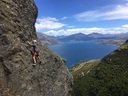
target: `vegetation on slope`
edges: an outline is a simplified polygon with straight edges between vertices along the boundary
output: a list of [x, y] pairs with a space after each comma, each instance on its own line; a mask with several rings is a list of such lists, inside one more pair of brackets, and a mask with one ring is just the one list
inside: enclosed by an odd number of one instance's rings
[[72, 96], [128, 96], [128, 62], [128, 43], [125, 43], [118, 49], [108, 55], [102, 59], [100, 63], [95, 67], [87, 74], [83, 76], [79, 76], [76, 78], [74, 78], [74, 84], [73, 89]]
[[86, 61], [83, 61], [78, 64], [77, 64], [72, 68], [70, 69], [71, 73], [75, 79], [76, 78], [79, 76], [83, 76], [89, 73], [91, 69], [99, 64], [100, 60], [90, 60]]

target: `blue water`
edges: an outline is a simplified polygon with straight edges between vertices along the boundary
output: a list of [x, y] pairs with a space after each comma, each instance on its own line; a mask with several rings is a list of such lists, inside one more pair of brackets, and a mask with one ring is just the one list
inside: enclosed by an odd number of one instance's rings
[[66, 62], [67, 67], [71, 67], [75, 64], [76, 64], [82, 60], [100, 59], [102, 58], [111, 52], [118, 48], [118, 46], [116, 46], [108, 44], [97, 44], [99, 43], [88, 41], [90, 42], [67, 42], [55, 45], [53, 45], [47, 46], [51, 49], [56, 53], [59, 54], [59, 55], [67, 60], [67, 64]]

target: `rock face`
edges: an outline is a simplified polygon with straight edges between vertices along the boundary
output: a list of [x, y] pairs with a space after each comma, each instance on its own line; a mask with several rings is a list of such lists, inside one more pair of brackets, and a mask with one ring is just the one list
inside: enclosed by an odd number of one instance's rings
[[43, 46], [40, 42], [39, 47], [40, 51], [40, 55], [42, 62], [42, 64], [37, 64], [34, 68], [32, 65], [33, 63], [31, 51], [31, 47], [27, 44], [27, 41], [32, 41], [33, 39], [37, 39], [37, 37], [34, 26], [37, 15], [37, 9], [33, 0], [0, 0], [0, 96], [70, 96], [70, 94], [72, 83], [72, 77], [69, 72], [67, 68], [63, 59], [54, 53], [44, 45]]

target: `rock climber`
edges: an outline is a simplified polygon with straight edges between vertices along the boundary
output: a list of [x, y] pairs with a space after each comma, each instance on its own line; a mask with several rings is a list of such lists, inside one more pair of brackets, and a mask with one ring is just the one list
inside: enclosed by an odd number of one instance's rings
[[36, 65], [37, 62], [36, 57], [39, 59], [39, 63], [41, 63], [40, 57], [39, 54], [39, 50], [37, 40], [33, 40], [33, 42], [31, 44], [28, 40], [28, 44], [32, 46], [33, 50], [33, 58], [34, 64], [32, 65]]

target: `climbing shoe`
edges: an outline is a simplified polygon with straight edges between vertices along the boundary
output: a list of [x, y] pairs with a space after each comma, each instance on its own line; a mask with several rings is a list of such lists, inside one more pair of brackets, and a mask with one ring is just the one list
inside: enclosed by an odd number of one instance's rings
[[34, 66], [36, 66], [35, 62], [33, 65]]

